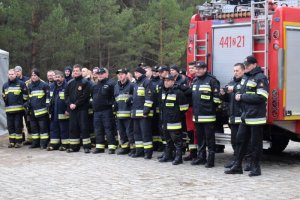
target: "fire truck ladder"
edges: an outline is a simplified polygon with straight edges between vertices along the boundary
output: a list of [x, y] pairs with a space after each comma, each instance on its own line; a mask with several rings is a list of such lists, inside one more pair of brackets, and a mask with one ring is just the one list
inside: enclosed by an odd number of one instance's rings
[[[203, 39], [198, 39], [197, 35], [195, 32], [194, 39], [194, 49], [195, 47], [194, 54], [194, 61], [199, 60], [196, 58], [203, 57], [205, 58], [205, 63], [207, 63], [208, 59], [208, 33], [205, 34], [205, 38]], [[198, 50], [199, 52], [200, 50], [204, 53], [200, 54], [198, 54]]]
[[[269, 15], [268, 2], [267, 0], [263, 1], [260, 1], [256, 2], [252, 0], [251, 3], [251, 20], [252, 40], [252, 53], [253, 55], [261, 53], [264, 55], [264, 67], [263, 65], [265, 75], [268, 76], [268, 50], [269, 30]], [[262, 49], [255, 49], [255, 43], [257, 40], [262, 41], [264, 45], [263, 44], [264, 48]], [[263, 34], [258, 31], [260, 30], [263, 29]]]

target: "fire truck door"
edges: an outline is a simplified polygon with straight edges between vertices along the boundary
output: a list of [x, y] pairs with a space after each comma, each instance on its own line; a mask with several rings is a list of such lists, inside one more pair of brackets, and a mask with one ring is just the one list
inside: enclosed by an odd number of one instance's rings
[[300, 86], [299, 88], [300, 82], [300, 66], [299, 62], [300, 42], [300, 23], [299, 26], [286, 26], [285, 33], [286, 33], [285, 38], [285, 62], [286, 60], [285, 67], [285, 83], [286, 81], [285, 90], [285, 106], [286, 116], [291, 116], [295, 119], [300, 119]]

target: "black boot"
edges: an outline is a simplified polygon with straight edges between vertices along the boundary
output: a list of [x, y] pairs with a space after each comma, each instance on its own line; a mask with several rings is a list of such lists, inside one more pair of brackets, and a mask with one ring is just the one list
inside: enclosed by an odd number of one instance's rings
[[259, 162], [253, 162], [251, 168], [251, 170], [249, 174], [250, 177], [255, 176], [260, 176], [261, 174], [261, 169], [259, 164], [257, 163]]
[[250, 158], [246, 158], [246, 160], [245, 158], [246, 164], [244, 168], [244, 171], [251, 171], [252, 167], [252, 163]]
[[136, 148], [135, 154], [134, 154], [130, 157], [134, 158], [143, 157], [144, 155], [144, 149], [142, 148]]
[[104, 153], [105, 151], [105, 149], [95, 148], [93, 152], [91, 153], [95, 154]]
[[172, 163], [174, 165], [182, 164], [183, 163], [182, 158], [182, 148], [181, 147], [179, 148], [176, 147], [176, 154], [175, 158]]
[[224, 168], [231, 168], [234, 164], [236, 159], [235, 154], [229, 163], [228, 161], [228, 163], [224, 165]]
[[197, 158], [192, 161], [191, 164], [192, 165], [203, 165], [207, 162], [206, 157], [206, 151], [204, 150], [200, 151], [202, 150], [197, 150]]
[[210, 168], [214, 167], [215, 153], [214, 152], [210, 152], [208, 155], [208, 159], [206, 164], [205, 165], [206, 168]]
[[125, 155], [129, 153], [129, 148], [122, 148], [118, 150], [117, 155]]
[[164, 154], [163, 152], [163, 157], [157, 160], [160, 162], [168, 162], [172, 161], [172, 150], [170, 146], [170, 144], [166, 144], [168, 145], [165, 145]]
[[225, 174], [243, 174], [243, 170], [241, 164], [237, 162], [235, 162], [235, 164], [228, 170], [224, 171]]
[[129, 150], [131, 151], [128, 153], [128, 157], [129, 155], [130, 157], [134, 155], [136, 151], [136, 150], [137, 149], [133, 148]]
[[154, 149], [150, 148], [148, 149], [144, 149], [144, 159], [151, 159], [152, 158], [153, 150]]
[[189, 153], [190, 154], [182, 159], [185, 161], [190, 161], [196, 158], [197, 156], [197, 150], [195, 149], [190, 149]]

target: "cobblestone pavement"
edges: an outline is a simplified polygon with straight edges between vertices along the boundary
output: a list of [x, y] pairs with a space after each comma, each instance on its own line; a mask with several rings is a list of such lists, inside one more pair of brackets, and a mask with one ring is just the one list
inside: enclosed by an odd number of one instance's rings
[[291, 142], [285, 152], [278, 156], [265, 155], [262, 164], [262, 176], [249, 178], [246, 172], [242, 175], [225, 175], [223, 166], [230, 158], [232, 152], [230, 146], [226, 146], [225, 153], [216, 155], [216, 167], [208, 170], [202, 166], [192, 166], [187, 161], [183, 165], [173, 166], [169, 163], [159, 163], [155, 158], [149, 160], [129, 158], [128, 156], [101, 154], [94, 155], [81, 152], [70, 154], [63, 152], [49, 152], [37, 149], [31, 150], [26, 146], [19, 149], [8, 149], [6, 145], [7, 141], [1, 137], [0, 142], [0, 168], [1, 174], [0, 199], [87, 199], [197, 199], [293, 199], [300, 199], [299, 181], [300, 177], [300, 144]]

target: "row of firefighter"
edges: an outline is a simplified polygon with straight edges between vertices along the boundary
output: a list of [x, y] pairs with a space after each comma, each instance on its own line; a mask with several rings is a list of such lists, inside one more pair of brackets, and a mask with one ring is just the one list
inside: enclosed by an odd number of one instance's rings
[[[125, 67], [116, 71], [118, 81], [109, 77], [109, 72], [106, 68], [95, 67], [89, 74], [87, 69], [78, 64], [72, 67], [66, 67], [64, 72], [56, 70], [47, 72], [48, 82], [41, 80], [39, 69], [32, 69], [30, 79], [22, 75], [22, 67], [18, 66], [8, 71], [8, 81], [3, 86], [3, 97], [5, 105], [9, 135], [9, 148], [18, 148], [25, 144], [30, 144], [30, 148], [36, 148], [65, 151], [69, 153], [78, 152], [82, 146], [85, 153], [89, 153], [94, 146], [93, 154], [104, 153], [107, 146], [109, 154], [127, 154], [133, 158], [142, 157], [146, 159], [151, 159], [154, 150], [164, 151], [158, 158], [159, 162], [170, 162], [174, 165], [182, 164], [183, 160], [190, 161], [192, 165], [204, 165], [208, 168], [214, 167], [215, 153], [219, 151], [224, 151], [224, 147], [215, 144], [215, 132], [223, 131], [223, 124], [229, 120], [234, 154], [232, 160], [224, 166], [230, 169], [224, 173], [241, 173], [241, 163], [246, 154], [252, 155], [249, 163], [257, 169], [251, 171], [252, 175], [260, 175], [259, 162], [262, 150], [262, 128], [266, 121], [266, 103], [268, 96], [268, 82], [253, 56], [248, 56], [244, 61], [233, 66], [234, 76], [225, 88], [221, 88], [218, 79], [209, 73], [206, 63], [199, 61], [189, 63], [188, 77], [185, 70], [175, 65], [169, 66], [156, 66], [152, 68], [141, 64], [134, 69], [134, 77]], [[27, 138], [24, 142], [23, 125], [23, 116], [28, 130]], [[222, 112], [224, 105], [228, 105], [228, 115]], [[189, 155], [182, 158], [188, 148]]]

